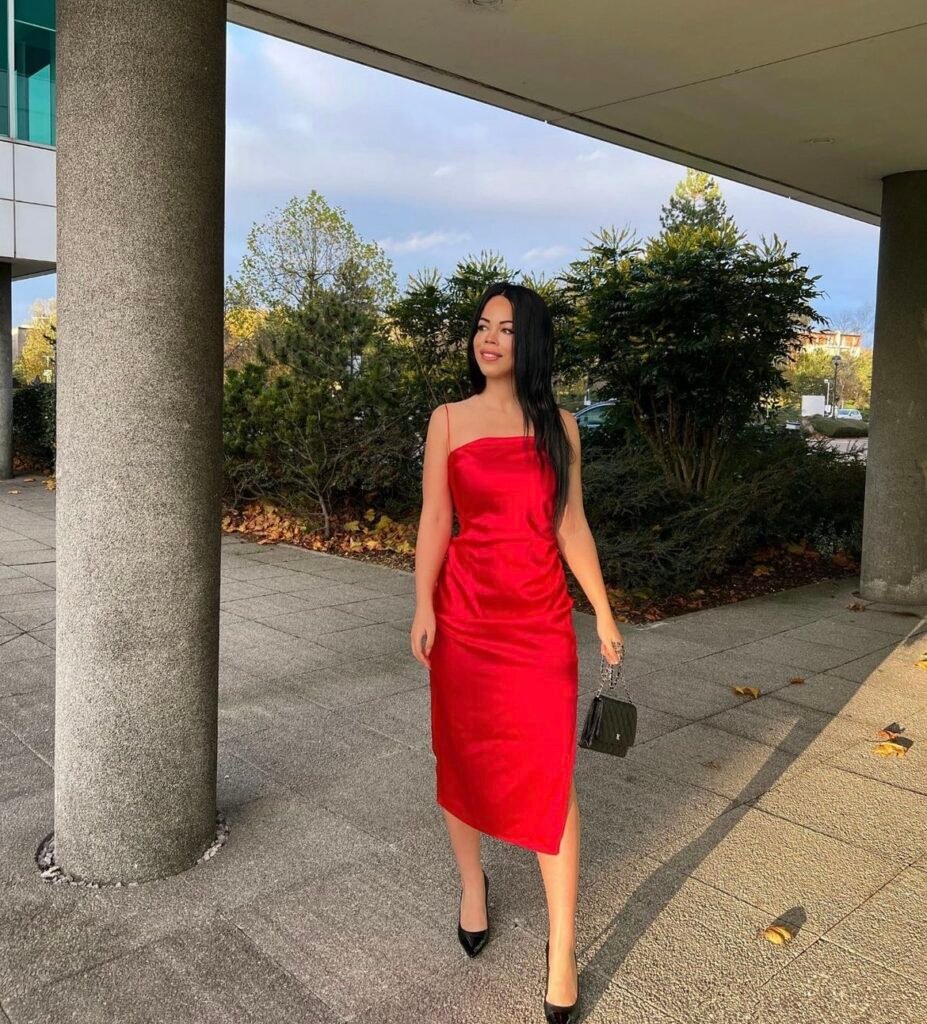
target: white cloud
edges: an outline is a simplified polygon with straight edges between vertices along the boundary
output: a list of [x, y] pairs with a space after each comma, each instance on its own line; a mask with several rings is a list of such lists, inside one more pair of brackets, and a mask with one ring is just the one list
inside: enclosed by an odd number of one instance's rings
[[497, 212], [577, 217], [594, 222], [630, 219], [650, 194], [658, 204], [681, 177], [678, 167], [613, 147], [597, 147], [595, 160], [577, 160], [577, 151], [588, 154], [589, 140], [576, 134], [273, 37], [263, 37], [241, 68], [230, 69], [229, 108], [235, 119], [229, 126], [229, 189], [303, 194], [313, 188], [325, 193], [412, 203], [448, 211]]
[[560, 259], [572, 251], [569, 247], [562, 245], [553, 245], [548, 247], [536, 248], [531, 248], [523, 254], [523, 259], [527, 262], [535, 264], [546, 263]]
[[433, 231], [428, 233], [416, 232], [404, 239], [398, 239], [386, 238], [379, 240], [378, 244], [386, 251], [393, 254], [409, 254], [448, 245], [455, 245], [466, 241], [471, 237], [469, 232], [441, 231]]

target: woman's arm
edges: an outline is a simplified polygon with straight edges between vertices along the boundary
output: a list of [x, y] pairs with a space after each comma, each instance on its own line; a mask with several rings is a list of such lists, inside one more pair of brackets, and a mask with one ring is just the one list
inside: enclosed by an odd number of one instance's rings
[[435, 624], [433, 605], [433, 590], [450, 541], [453, 519], [453, 507], [448, 485], [447, 468], [448, 437], [446, 412], [443, 406], [439, 406], [431, 415], [427, 429], [424, 458], [422, 490], [422, 505], [415, 546], [415, 582], [416, 604], [411, 637], [412, 652], [421, 663], [430, 668], [429, 654], [434, 640]]
[[573, 454], [569, 470], [568, 496], [563, 516], [556, 532], [558, 547], [572, 573], [580, 585], [595, 611], [599, 638], [602, 642], [602, 652], [611, 665], [617, 660], [612, 645], [613, 640], [623, 641], [612, 612], [608, 598], [595, 543], [584, 512], [581, 477], [581, 452], [579, 427], [572, 413], [561, 409], [561, 414]]

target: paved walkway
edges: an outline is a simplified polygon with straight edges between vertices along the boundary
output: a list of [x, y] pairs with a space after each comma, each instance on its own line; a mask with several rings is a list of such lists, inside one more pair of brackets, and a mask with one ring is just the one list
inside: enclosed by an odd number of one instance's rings
[[[334, 557], [224, 537], [218, 802], [231, 822], [230, 840], [214, 859], [181, 875], [129, 889], [87, 890], [41, 882], [32, 856], [53, 825], [54, 497], [39, 482], [0, 489], [0, 1021], [25, 1022], [357, 1022], [361, 1024], [542, 1022], [546, 911], [536, 857], [532, 852], [484, 838], [493, 936], [482, 955], [471, 963], [456, 942], [457, 876], [434, 791], [427, 675], [407, 650], [414, 591], [412, 575]], [[576, 777], [583, 824], [578, 946], [587, 1021], [611, 1024], [806, 1021], [924, 1023], [927, 1012], [927, 675], [913, 664], [927, 649], [924, 615], [870, 604], [862, 613], [848, 610], [855, 584], [841, 580], [690, 615], [648, 629], [627, 628], [627, 674], [641, 709], [641, 742], [624, 760], [579, 750]], [[598, 647], [592, 617], [576, 614], [581, 660], [580, 716], [597, 681]], [[896, 719], [915, 742], [905, 758], [876, 758], [874, 731]], [[783, 915], [798, 931], [788, 946], [773, 946], [755, 933]], [[734, 696], [731, 684], [758, 685], [759, 700]]]

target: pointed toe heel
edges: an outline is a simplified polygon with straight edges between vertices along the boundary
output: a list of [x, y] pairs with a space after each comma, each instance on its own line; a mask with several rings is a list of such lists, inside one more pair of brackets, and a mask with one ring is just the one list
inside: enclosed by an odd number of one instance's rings
[[550, 1003], [546, 998], [547, 986], [549, 979], [549, 939], [545, 945], [545, 949], [547, 965], [545, 977], [545, 993], [543, 1003], [544, 1014], [548, 1024], [575, 1024], [578, 1019], [579, 993], [577, 979], [577, 998], [572, 1005], [567, 1006]]
[[489, 882], [485, 870], [483, 872], [487, 919], [487, 929], [475, 931], [469, 931], [463, 928], [460, 923], [460, 916], [458, 916], [458, 925], [457, 929], [458, 939], [469, 957], [473, 958], [482, 950], [488, 940], [489, 932], [488, 901], [488, 894]]

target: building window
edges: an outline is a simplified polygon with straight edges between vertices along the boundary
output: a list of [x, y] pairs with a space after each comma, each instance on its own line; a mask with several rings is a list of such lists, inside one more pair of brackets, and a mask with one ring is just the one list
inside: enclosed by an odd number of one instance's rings
[[55, 145], [55, 0], [14, 0], [14, 51], [16, 122], [16, 138], [51, 145]]
[[9, 48], [9, 21], [8, 0], [0, 0], [0, 135], [9, 137], [11, 133], [10, 124], [10, 105]]

